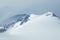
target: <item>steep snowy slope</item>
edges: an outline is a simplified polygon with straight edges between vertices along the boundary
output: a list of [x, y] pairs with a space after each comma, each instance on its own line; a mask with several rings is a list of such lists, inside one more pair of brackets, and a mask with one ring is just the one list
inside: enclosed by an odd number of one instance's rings
[[[13, 25], [13, 26], [12, 30], [16, 30], [16, 28], [19, 28], [17, 27], [22, 28], [23, 26], [23, 25], [27, 23], [27, 22], [22, 25], [19, 25], [22, 23], [19, 21], [17, 22]], [[29, 18], [28, 22], [34, 20], [39, 17], [39, 15], [31, 14]], [[10, 30], [9, 28], [8, 32]], [[19, 26], [20, 26], [21, 27], [19, 27]]]
[[[50, 12], [48, 12], [44, 14], [39, 16], [35, 16], [34, 18], [33, 16], [31, 16], [32, 20], [29, 20], [29, 21], [22, 25], [19, 25], [20, 24], [20, 22], [18, 22], [14, 25], [13, 28], [7, 31], [0, 36], [1, 39], [1, 36], [4, 37], [2, 38], [3, 40], [60, 40], [60, 20], [58, 16], [56, 16], [56, 15]], [[37, 17], [35, 18], [35, 17]], [[33, 18], [32, 17], [33, 17]], [[3, 35], [3, 36], [2, 36]], [[4, 39], [3, 38], [4, 38]]]
[[4, 32], [11, 27], [13, 27], [15, 23], [20, 22], [20, 25], [24, 24], [24, 21], [26, 23], [29, 19], [30, 15], [28, 14], [19, 14], [8, 18], [1, 22], [0, 23], [0, 32]]

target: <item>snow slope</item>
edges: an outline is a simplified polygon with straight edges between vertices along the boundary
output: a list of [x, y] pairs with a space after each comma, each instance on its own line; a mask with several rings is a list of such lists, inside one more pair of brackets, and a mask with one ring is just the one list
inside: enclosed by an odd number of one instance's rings
[[8, 29], [13, 27], [15, 23], [20, 22], [20, 26], [21, 25], [25, 23], [29, 20], [30, 15], [28, 14], [24, 14], [26, 13], [22, 14], [15, 15], [4, 20], [5, 21], [0, 22], [0, 33], [3, 32], [7, 31]]
[[[26, 24], [25, 22], [23, 25], [19, 25], [22, 23], [19, 21], [18, 22], [17, 21], [11, 30], [11, 34], [13, 30], [14, 32], [15, 30], [18, 31], [15, 29], [20, 28], [22, 28], [24, 24]], [[38, 16], [39, 18], [39, 15], [31, 14], [27, 23], [30, 21], [35, 20]], [[10, 32], [9, 30], [11, 29], [7, 30]], [[20, 26], [21, 27], [19, 27], [19, 26]]]
[[[19, 25], [20, 24], [20, 22], [17, 22], [14, 26], [13, 28], [5, 32], [5, 33], [1, 34], [0, 38], [2, 38], [1, 40], [60, 40], [60, 19], [56, 16], [55, 15], [54, 16], [52, 12], [48, 12], [44, 14], [39, 16], [34, 16], [35, 17], [31, 16], [32, 19], [27, 22], [28, 22], [22, 25]], [[32, 18], [33, 17], [33, 18]], [[35, 18], [36, 17], [36, 18]], [[33, 18], [34, 18], [34, 19]], [[1, 37], [2, 36], [2, 37]]]

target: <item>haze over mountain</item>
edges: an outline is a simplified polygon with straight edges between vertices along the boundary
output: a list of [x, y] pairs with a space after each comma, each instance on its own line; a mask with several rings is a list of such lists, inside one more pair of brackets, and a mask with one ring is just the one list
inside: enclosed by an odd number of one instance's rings
[[[34, 14], [29, 15], [28, 18], [27, 18], [28, 20], [25, 22], [24, 20], [22, 25], [20, 25], [21, 24], [21, 21], [20, 20], [14, 23], [13, 27], [8, 29], [7, 31], [0, 34], [1, 36], [0, 37], [1, 40], [60, 40], [60, 17], [56, 16], [54, 13], [51, 12], [46, 12], [46, 13], [44, 13], [43, 15], [34, 15]], [[26, 17], [25, 18], [22, 18], [26, 20], [26, 19], [25, 19]], [[16, 20], [18, 20], [16, 19]], [[19, 17], [19, 16], [18, 16]], [[13, 17], [14, 18], [14, 17]], [[16, 18], [16, 17], [15, 17]], [[15, 19], [14, 19], [15, 20]], [[9, 27], [9, 26], [8, 27]]]

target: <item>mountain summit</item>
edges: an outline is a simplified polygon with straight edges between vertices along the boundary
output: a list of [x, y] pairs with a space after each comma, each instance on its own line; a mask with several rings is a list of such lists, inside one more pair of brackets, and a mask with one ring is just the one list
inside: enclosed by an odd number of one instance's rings
[[43, 15], [47, 16], [56, 17], [60, 19], [60, 17], [59, 17], [55, 14], [51, 12], [47, 12]]

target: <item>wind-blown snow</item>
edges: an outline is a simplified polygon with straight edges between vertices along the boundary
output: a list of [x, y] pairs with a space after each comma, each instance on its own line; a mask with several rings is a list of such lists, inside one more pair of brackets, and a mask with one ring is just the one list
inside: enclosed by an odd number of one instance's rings
[[[14, 25], [14, 27], [8, 31], [7, 31], [1, 35], [0, 38], [2, 37], [2, 39], [1, 40], [60, 40], [60, 19], [57, 18], [57, 17], [51, 16], [52, 15], [47, 16], [44, 14], [40, 16], [37, 16], [37, 17], [35, 16], [34, 19], [32, 18], [33, 20], [30, 20], [26, 23], [22, 25], [19, 25], [20, 24], [20, 22], [18, 22]], [[47, 14], [50, 14], [50, 12], [47, 12]], [[36, 17], [36, 18], [35, 17]]]

